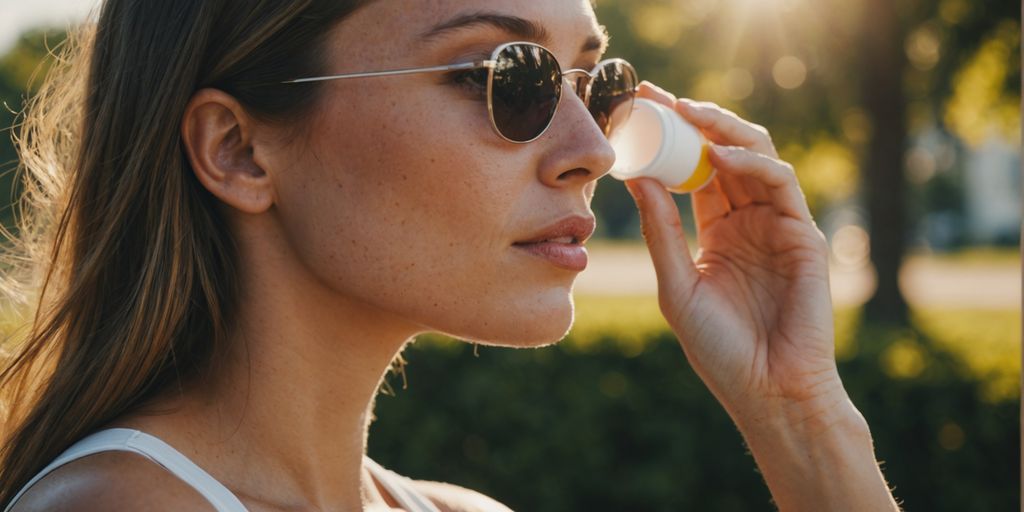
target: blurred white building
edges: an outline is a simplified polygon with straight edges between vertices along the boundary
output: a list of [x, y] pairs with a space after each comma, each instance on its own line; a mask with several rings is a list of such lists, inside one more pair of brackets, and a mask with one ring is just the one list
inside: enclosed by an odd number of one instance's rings
[[977, 244], [1007, 243], [1017, 240], [1020, 235], [1022, 212], [1021, 160], [1018, 146], [1009, 144], [997, 137], [993, 137], [977, 149], [967, 150], [964, 169], [964, 197], [966, 234], [969, 241]]

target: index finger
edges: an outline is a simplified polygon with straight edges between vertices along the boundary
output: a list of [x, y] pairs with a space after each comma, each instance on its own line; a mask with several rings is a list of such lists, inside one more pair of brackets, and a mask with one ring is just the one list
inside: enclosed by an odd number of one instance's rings
[[647, 81], [642, 81], [638, 88], [638, 97], [655, 101], [664, 105], [673, 110], [677, 101], [675, 96], [669, 92]]
[[679, 99], [675, 110], [690, 122], [696, 126], [713, 142], [720, 145], [744, 147], [776, 159], [778, 154], [768, 131], [763, 127], [742, 119], [734, 113], [712, 103], [700, 103], [685, 99]]

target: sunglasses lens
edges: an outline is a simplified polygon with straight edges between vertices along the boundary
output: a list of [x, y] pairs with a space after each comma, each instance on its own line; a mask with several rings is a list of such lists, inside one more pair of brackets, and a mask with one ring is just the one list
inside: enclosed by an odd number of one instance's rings
[[591, 87], [590, 98], [588, 107], [595, 120], [606, 136], [613, 132], [615, 128], [625, 123], [631, 113], [638, 83], [636, 73], [630, 65], [620, 60], [613, 60], [604, 64], [599, 70]]
[[551, 122], [561, 94], [561, 71], [553, 55], [539, 46], [522, 44], [515, 44], [504, 48], [497, 56], [493, 76], [491, 95], [492, 114], [495, 126], [504, 137], [517, 142], [527, 142], [539, 136]]

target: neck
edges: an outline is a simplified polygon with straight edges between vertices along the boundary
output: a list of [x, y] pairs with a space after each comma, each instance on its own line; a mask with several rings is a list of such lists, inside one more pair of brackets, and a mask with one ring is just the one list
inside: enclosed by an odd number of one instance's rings
[[[298, 265], [272, 265], [265, 257], [258, 261], [242, 259], [240, 280], [243, 284], [229, 354], [210, 374], [210, 378], [186, 389], [177, 430], [189, 433], [181, 442], [196, 449], [192, 454], [212, 469], [211, 474], [242, 498], [294, 508], [330, 510], [360, 510], [381, 504], [382, 499], [362, 465], [375, 394], [393, 359], [421, 327], [366, 304], [341, 296]], [[255, 249], [248, 254], [269, 254]]]

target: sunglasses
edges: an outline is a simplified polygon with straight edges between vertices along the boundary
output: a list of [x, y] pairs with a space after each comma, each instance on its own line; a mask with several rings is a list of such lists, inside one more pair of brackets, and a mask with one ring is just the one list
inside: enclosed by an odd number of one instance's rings
[[636, 71], [626, 60], [615, 58], [602, 61], [590, 71], [579, 69], [562, 70], [555, 56], [543, 46], [528, 42], [510, 42], [498, 46], [487, 60], [440, 66], [344, 74], [288, 80], [282, 83], [302, 83], [351, 78], [389, 76], [433, 72], [465, 73], [482, 84], [486, 78], [486, 93], [489, 117], [493, 128], [500, 137], [512, 143], [526, 143], [538, 139], [551, 125], [560, 101], [564, 82], [568, 84], [587, 107], [602, 132], [607, 136], [627, 120], [631, 112], [638, 84]]

